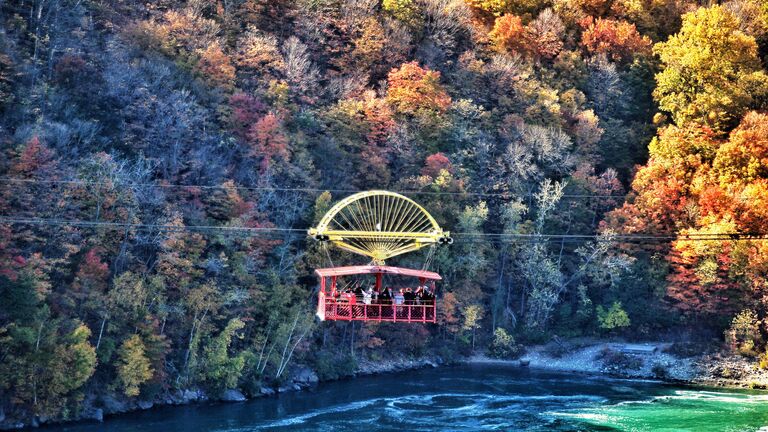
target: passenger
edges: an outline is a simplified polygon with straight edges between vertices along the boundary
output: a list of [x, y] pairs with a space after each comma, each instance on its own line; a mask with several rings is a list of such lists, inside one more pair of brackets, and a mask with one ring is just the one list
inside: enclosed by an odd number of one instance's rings
[[394, 313], [392, 305], [392, 291], [390, 287], [386, 287], [379, 295], [379, 302], [382, 306], [380, 308], [381, 318], [391, 318]]
[[404, 299], [403, 289], [401, 288], [402, 289], [398, 290], [394, 297], [395, 303], [397, 305], [401, 305], [404, 303], [405, 297]]
[[423, 295], [422, 299], [423, 303], [427, 305], [431, 305], [434, 304], [435, 296], [431, 291], [429, 287], [425, 286], [423, 291]]
[[357, 297], [363, 297], [363, 290], [361, 284], [357, 283], [355, 287], [354, 292]]
[[415, 304], [416, 297], [410, 287], [406, 287], [404, 295], [403, 293], [405, 304], [407, 305], [411, 305]]
[[405, 300], [405, 298], [403, 295], [403, 290], [401, 287], [395, 294], [395, 307], [397, 310], [397, 314], [402, 313], [403, 309], [402, 305]]
[[392, 294], [391, 289], [390, 287], [386, 287], [382, 293], [379, 296], [380, 303], [384, 305], [388, 305], [392, 303]]
[[370, 305], [372, 302], [372, 297], [373, 291], [371, 287], [367, 290], [362, 292], [363, 303], [366, 305]]
[[419, 285], [416, 290], [414, 294], [416, 304], [423, 304], [423, 286]]

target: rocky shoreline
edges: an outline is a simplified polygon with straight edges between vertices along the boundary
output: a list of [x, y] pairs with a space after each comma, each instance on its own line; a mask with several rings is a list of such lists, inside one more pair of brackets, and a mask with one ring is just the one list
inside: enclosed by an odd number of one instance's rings
[[574, 343], [565, 341], [566, 347], [559, 347], [548, 344], [528, 347], [525, 354], [516, 360], [503, 360], [490, 358], [482, 354], [472, 356], [465, 360], [469, 364], [502, 364], [529, 367], [535, 369], [582, 374], [601, 375], [630, 379], [652, 379], [682, 385], [748, 389], [768, 389], [768, 370], [759, 369], [756, 361], [724, 351], [686, 356], [671, 353], [672, 343], [660, 342], [632, 343], [593, 341], [586, 342], [581, 341]]
[[[127, 398], [111, 393], [101, 394], [91, 393], [84, 399], [81, 412], [76, 416], [65, 420], [42, 417], [24, 419], [12, 418], [0, 410], [0, 430], [15, 430], [27, 428], [35, 428], [46, 425], [88, 421], [102, 422], [109, 416], [150, 409], [154, 407], [182, 405], [211, 402], [240, 402], [261, 397], [303, 390], [318, 384], [320, 381], [315, 371], [305, 366], [296, 366], [291, 370], [288, 378], [283, 385], [276, 387], [261, 387], [258, 393], [247, 395], [237, 389], [229, 389], [217, 396], [213, 396], [198, 388], [171, 391], [162, 394], [153, 400], [140, 400]], [[357, 370], [350, 376], [362, 376], [398, 372], [442, 365], [443, 361], [438, 356], [418, 359], [402, 358], [376, 362], [368, 360], [360, 360]]]
[[[527, 347], [525, 354], [518, 359], [508, 360], [491, 358], [483, 354], [478, 354], [462, 359], [456, 363], [474, 364], [505, 365], [577, 374], [600, 375], [631, 379], [654, 379], [681, 385], [712, 386], [730, 388], [768, 389], [768, 372], [757, 368], [755, 362], [740, 356], [721, 352], [689, 356], [681, 356], [668, 352], [671, 344], [662, 342], [651, 342], [636, 344], [593, 340], [589, 341], [568, 341]], [[238, 402], [281, 393], [300, 391], [316, 385], [321, 382], [316, 373], [308, 367], [299, 365], [293, 368], [284, 384], [278, 387], [261, 387], [256, 394], [247, 395], [237, 389], [230, 389], [217, 396], [213, 396], [200, 389], [186, 389], [167, 392], [150, 401], [125, 398], [111, 393], [101, 394], [89, 394], [83, 402], [83, 408], [77, 417], [65, 420], [36, 417], [32, 419], [12, 419], [0, 410], [0, 431], [51, 424], [82, 421], [103, 421], [107, 416], [149, 409], [159, 406], [183, 405], [210, 402]], [[359, 360], [358, 367], [351, 377], [400, 372], [428, 367], [438, 367], [448, 364], [438, 357], [427, 357], [416, 359], [406, 358], [392, 359], [385, 361]]]

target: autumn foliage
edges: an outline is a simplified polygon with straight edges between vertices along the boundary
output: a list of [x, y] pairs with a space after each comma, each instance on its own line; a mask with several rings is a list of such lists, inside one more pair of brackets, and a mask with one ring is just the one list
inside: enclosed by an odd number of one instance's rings
[[12, 166], [10, 170], [12, 174], [23, 177], [29, 177], [52, 168], [54, 156], [53, 152], [44, 145], [38, 136], [33, 136], [23, 147], [16, 162]]
[[446, 155], [442, 153], [437, 153], [427, 157], [424, 166], [421, 170], [421, 174], [435, 178], [437, 178], [443, 170], [449, 173], [453, 171], [452, 164]]
[[563, 34], [565, 28], [559, 17], [550, 9], [544, 9], [538, 17], [527, 25], [523, 26], [521, 17], [511, 14], [506, 14], [496, 19], [492, 30], [488, 35], [497, 50], [503, 52], [516, 53], [539, 60], [543, 59], [550, 60], [556, 57], [564, 47]]
[[249, 130], [247, 137], [252, 145], [251, 150], [251, 155], [258, 157], [262, 159], [262, 166], [265, 170], [272, 159], [279, 158], [288, 158], [287, 152], [288, 142], [287, 138], [283, 132], [281, 122], [277, 115], [273, 113], [269, 113], [257, 121]]
[[601, 18], [595, 19], [588, 17], [580, 23], [584, 29], [582, 36], [582, 44], [589, 54], [605, 54], [615, 61], [620, 62], [630, 62], [636, 56], [650, 56], [652, 41], [646, 36], [641, 36], [634, 25], [627, 22]]
[[215, 85], [225, 87], [229, 87], [234, 84], [235, 76], [235, 67], [232, 65], [230, 56], [226, 55], [218, 44], [212, 44], [205, 49], [200, 51], [200, 58], [197, 66], [201, 74], [209, 80]]
[[638, 172], [633, 184], [636, 195], [632, 203], [612, 213], [613, 220], [632, 231], [653, 234], [671, 233], [680, 235], [667, 252], [671, 270], [668, 279], [667, 295], [674, 306], [694, 316], [707, 315], [729, 316], [747, 307], [768, 307], [763, 303], [764, 277], [757, 269], [764, 268], [768, 256], [760, 240], [749, 240], [751, 236], [762, 235], [768, 228], [766, 207], [768, 196], [766, 172], [761, 167], [765, 160], [761, 154], [768, 118], [765, 114], [750, 112], [742, 119], [741, 124], [723, 141], [706, 128], [691, 125], [687, 131], [668, 126], [651, 144], [651, 161]]
[[408, 62], [390, 72], [388, 76], [388, 85], [387, 100], [394, 106], [397, 112], [404, 114], [413, 114], [426, 111], [438, 113], [445, 112], [451, 103], [451, 98], [440, 84], [440, 73], [420, 67], [417, 62]]
[[521, 52], [526, 49], [527, 45], [525, 39], [525, 30], [520, 17], [512, 14], [505, 14], [495, 20], [493, 28], [489, 35], [490, 38], [498, 49], [514, 52]]
[[700, 8], [683, 16], [683, 24], [680, 32], [654, 47], [654, 52], [659, 56], [664, 67], [656, 77], [657, 84], [654, 94], [662, 110], [670, 112], [676, 123], [697, 122], [724, 131], [734, 127], [747, 110], [761, 106], [768, 92], [768, 77], [761, 67], [757, 52], [758, 46], [754, 38], [741, 32], [738, 18], [722, 6], [714, 6], [710, 8]]
[[[657, 251], [665, 254], [670, 267], [666, 292], [669, 303], [690, 317], [714, 316], [726, 320], [742, 310], [768, 310], [765, 294], [765, 277], [761, 272], [768, 258], [762, 241], [753, 239], [766, 233], [766, 184], [768, 180], [766, 135], [768, 131], [768, 115], [753, 111], [744, 112], [762, 95], [765, 76], [755, 62], [755, 39], [741, 32], [732, 13], [718, 5], [685, 14], [681, 31], [655, 48], [665, 66], [657, 76], [655, 95], [663, 109], [670, 111], [677, 125], [664, 127], [649, 145], [650, 159], [634, 176], [632, 200], [607, 218], [609, 224], [652, 235], [673, 234], [679, 237], [667, 248], [662, 245]], [[594, 50], [601, 45], [593, 33], [608, 24], [598, 21], [588, 26], [583, 39], [586, 49]], [[754, 93], [744, 93], [747, 88], [755, 89]]]
[[[768, 88], [764, 58], [768, 48], [768, 9], [759, 0], [733, 0], [707, 8], [692, 0], [527, 0], [239, 1], [77, 2], [78, 8], [40, 0], [26, 3], [27, 11], [0, 15], [0, 153], [0, 428], [38, 420], [63, 421], [93, 411], [107, 399], [161, 402], [192, 389], [214, 398], [230, 387], [250, 395], [291, 382], [295, 364], [307, 365], [325, 378], [355, 374], [356, 365], [400, 357], [473, 355], [495, 339], [535, 344], [556, 335], [593, 336], [608, 328], [631, 337], [662, 337], [685, 323], [695, 337], [699, 325], [721, 333], [734, 317], [748, 317], [749, 328], [768, 336], [768, 242], [757, 238], [768, 234]], [[398, 190], [422, 204], [446, 230], [462, 234], [452, 246], [399, 257], [392, 264], [438, 270], [438, 325], [411, 327], [315, 322], [316, 267], [365, 263], [306, 237], [304, 232], [350, 190]]]

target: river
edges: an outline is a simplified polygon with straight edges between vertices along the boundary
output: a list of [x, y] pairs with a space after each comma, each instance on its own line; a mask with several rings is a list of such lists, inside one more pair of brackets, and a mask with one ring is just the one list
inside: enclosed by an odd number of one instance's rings
[[510, 430], [543, 431], [747, 431], [768, 430], [768, 392], [679, 387], [652, 381], [625, 380], [545, 372], [495, 365], [466, 365], [359, 378], [321, 384], [315, 389], [238, 403], [165, 407], [107, 418], [104, 423], [82, 423], [44, 429], [63, 432], [128, 431], [159, 432], [201, 431], [234, 432], [261, 431], [356, 431], [372, 432]]

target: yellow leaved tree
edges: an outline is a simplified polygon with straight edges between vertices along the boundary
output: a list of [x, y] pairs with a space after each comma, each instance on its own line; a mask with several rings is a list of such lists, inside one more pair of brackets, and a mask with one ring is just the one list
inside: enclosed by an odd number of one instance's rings
[[702, 8], [684, 15], [681, 30], [666, 41], [655, 45], [654, 52], [659, 55], [664, 69], [656, 76], [657, 86], [653, 94], [662, 110], [670, 112], [677, 125], [693, 122], [709, 126], [718, 131], [726, 131], [734, 126], [748, 109], [760, 106], [768, 95], [768, 77], [761, 69], [755, 39], [739, 30], [739, 19], [721, 5], [708, 8]]

